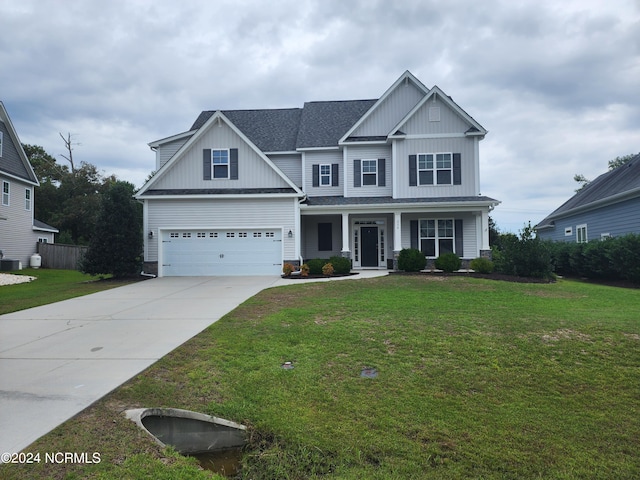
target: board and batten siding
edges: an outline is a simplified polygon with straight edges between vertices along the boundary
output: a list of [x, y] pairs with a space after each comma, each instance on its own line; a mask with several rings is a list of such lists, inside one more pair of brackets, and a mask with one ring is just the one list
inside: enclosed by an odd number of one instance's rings
[[146, 218], [147, 223], [146, 230], [154, 232], [153, 239], [145, 238], [147, 244], [146, 261], [158, 261], [158, 230], [172, 228], [178, 229], [255, 228], [281, 228], [283, 233], [284, 259], [295, 259], [295, 238], [288, 238], [287, 234], [289, 230], [296, 231], [296, 220], [297, 198], [262, 198], [250, 199], [184, 199], [146, 200], [147, 207]]
[[[587, 241], [593, 241], [600, 240], [602, 235], [607, 234], [613, 237], [618, 237], [631, 233], [640, 234], [640, 198], [634, 198], [615, 204], [555, 220], [555, 228], [541, 230], [537, 235], [545, 240], [577, 242], [577, 225], [587, 225]], [[571, 227], [571, 235], [565, 235], [565, 229]]]
[[[302, 248], [302, 254], [304, 261], [315, 258], [320, 258], [327, 259], [333, 256], [340, 256], [342, 247], [342, 218], [338, 215], [315, 215], [311, 216], [302, 216], [302, 237], [303, 241]], [[319, 223], [331, 223], [332, 227], [332, 251], [319, 251], [318, 226]]]
[[298, 187], [302, 187], [302, 161], [300, 153], [295, 155], [289, 154], [284, 155], [280, 154], [269, 155], [270, 160]]
[[189, 137], [186, 137], [168, 142], [163, 144], [156, 149], [156, 170], [159, 170], [166, 162], [170, 160], [173, 156], [189, 139]]
[[462, 220], [463, 236], [463, 255], [458, 255], [462, 258], [472, 259], [479, 256], [479, 247], [477, 239], [477, 222], [481, 221], [481, 217], [468, 212], [461, 213], [457, 212], [445, 213], [446, 212], [433, 213], [426, 212], [422, 213], [403, 214], [402, 218], [401, 231], [401, 241], [403, 248], [411, 248], [411, 230], [410, 223], [412, 220], [429, 219], [445, 219]]
[[[342, 196], [344, 193], [344, 176], [343, 153], [340, 151], [306, 152], [304, 160], [305, 176], [305, 186], [304, 191], [310, 196]], [[313, 165], [324, 165], [326, 164], [338, 165], [338, 186], [323, 186], [313, 187]]]
[[[413, 139], [397, 142], [396, 153], [396, 167], [397, 183], [396, 198], [405, 198], [475, 196], [479, 194], [476, 190], [476, 173], [475, 142], [473, 138], [460, 137], [456, 138]], [[410, 186], [409, 171], [409, 156], [422, 153], [461, 153], [461, 185], [444, 185]]]
[[[154, 189], [227, 189], [250, 188], [290, 188], [289, 184], [253, 149], [237, 134], [223, 122], [222, 126], [213, 125], [197, 139], [176, 163], [155, 182]], [[203, 180], [203, 149], [229, 149], [238, 148], [238, 180], [223, 179]]]
[[[0, 248], [3, 252], [4, 259], [19, 260], [24, 268], [29, 267], [30, 256], [36, 252], [36, 243], [39, 235], [33, 229], [34, 187], [10, 177], [0, 175], [0, 195], [1, 197], [3, 181], [9, 182], [9, 205], [2, 205], [0, 200]], [[31, 208], [26, 210], [25, 193], [28, 188], [31, 192]]]
[[433, 134], [463, 134], [470, 128], [470, 124], [436, 96], [434, 101], [433, 98], [426, 101], [401, 127], [402, 132], [408, 135]]
[[[391, 147], [387, 145], [371, 145], [367, 146], [353, 146], [345, 147], [346, 153], [346, 182], [345, 197], [382, 197], [386, 196], [391, 197], [393, 190], [393, 171]], [[363, 160], [365, 159], [369, 160], [380, 159], [385, 159], [385, 186], [369, 185], [362, 185], [358, 187], [354, 187], [354, 160]]]
[[361, 125], [357, 127], [351, 135], [357, 137], [380, 136], [384, 136], [395, 132], [390, 132], [424, 96], [425, 94], [422, 90], [417, 88], [413, 83], [409, 82], [408, 84], [398, 87], [387, 97], [383, 100]]

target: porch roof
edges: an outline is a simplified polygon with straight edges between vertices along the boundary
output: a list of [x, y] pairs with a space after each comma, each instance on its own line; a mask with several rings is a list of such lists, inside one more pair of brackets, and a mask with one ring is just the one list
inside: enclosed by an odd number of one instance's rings
[[458, 204], [461, 206], [476, 206], [480, 204], [493, 205], [499, 205], [499, 201], [486, 196], [434, 197], [407, 198], [377, 197], [354, 197], [332, 196], [320, 196], [316, 197], [308, 197], [301, 206], [312, 207], [351, 206], [362, 206], [367, 205], [378, 206], [420, 204], [431, 205], [446, 204]]

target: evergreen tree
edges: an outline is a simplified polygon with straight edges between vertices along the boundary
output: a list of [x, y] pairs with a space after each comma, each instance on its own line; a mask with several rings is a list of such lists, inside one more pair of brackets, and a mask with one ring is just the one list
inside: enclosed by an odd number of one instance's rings
[[141, 270], [143, 245], [142, 230], [142, 218], [141, 205], [133, 199], [135, 188], [131, 183], [122, 181], [112, 181], [101, 195], [100, 206], [94, 231], [87, 251], [81, 264], [81, 269], [84, 273], [95, 274], [111, 274], [115, 277], [120, 277], [139, 274]]

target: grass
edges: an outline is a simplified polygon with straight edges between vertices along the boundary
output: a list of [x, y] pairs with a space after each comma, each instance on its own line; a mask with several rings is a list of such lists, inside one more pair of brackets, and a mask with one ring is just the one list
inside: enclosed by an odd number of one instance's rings
[[[100, 464], [0, 465], [0, 477], [7, 479], [38, 478], [211, 478], [213, 474], [199, 469], [195, 462], [158, 447], [121, 414], [127, 408], [162, 406], [192, 409], [249, 425], [250, 443], [243, 460], [243, 478], [262, 479], [288, 478], [391, 479], [640, 478], [640, 323], [640, 291], [567, 281], [550, 284], [520, 284], [458, 277], [392, 276], [377, 279], [296, 285], [263, 291], [135, 378], [29, 447], [27, 452], [101, 452]], [[374, 379], [359, 377], [362, 367], [375, 367], [380, 374]], [[293, 361], [293, 371], [280, 368], [284, 361]]]
[[0, 286], [0, 315], [23, 309], [30, 308], [97, 292], [103, 290], [120, 286], [137, 280], [128, 279], [120, 280], [107, 280], [102, 277], [86, 275], [80, 272], [71, 270], [37, 269], [28, 268], [15, 272], [2, 272], [36, 277], [38, 279], [27, 283]]

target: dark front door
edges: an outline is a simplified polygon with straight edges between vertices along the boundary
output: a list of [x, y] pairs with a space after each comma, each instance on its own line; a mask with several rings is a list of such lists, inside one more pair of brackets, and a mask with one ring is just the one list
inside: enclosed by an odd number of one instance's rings
[[362, 254], [361, 263], [362, 267], [378, 267], [378, 227], [361, 227], [360, 231], [361, 233], [361, 250]]

